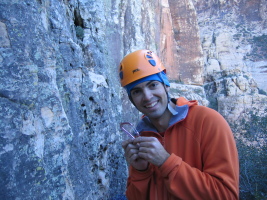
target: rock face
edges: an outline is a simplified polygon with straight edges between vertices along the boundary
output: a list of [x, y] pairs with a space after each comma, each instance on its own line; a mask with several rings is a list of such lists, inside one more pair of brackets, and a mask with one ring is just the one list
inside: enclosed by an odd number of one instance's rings
[[196, 10], [193, 5], [192, 1], [179, 1], [179, 3], [174, 0], [168, 1], [162, 1], [162, 13], [161, 11], [162, 20], [160, 21], [162, 26], [161, 31], [160, 50], [160, 54], [163, 58], [163, 62], [167, 67], [169, 78], [174, 80], [178, 80], [184, 84], [203, 85], [203, 76], [202, 76], [204, 68], [203, 58], [197, 19]]
[[1, 34], [0, 63], [1, 82], [0, 87], [0, 118], [1, 122], [0, 147], [1, 165], [0, 169], [1, 179], [0, 199], [100, 199], [113, 198], [124, 193], [127, 170], [121, 146], [121, 137], [118, 124], [123, 120], [122, 107], [122, 94], [117, 77], [117, 65], [122, 56], [123, 52], [120, 15], [124, 15], [119, 8], [126, 9], [126, 6], [115, 3], [87, 1], [0, 1], [0, 30]]
[[266, 116], [266, 104], [265, 106], [266, 98], [267, 84], [266, 80], [267, 74], [266, 68], [267, 64], [267, 14], [266, 1], [256, 0], [258, 1], [198, 1], [194, 2], [198, 17], [201, 41], [203, 50], [205, 85], [207, 98], [212, 102], [215, 107], [230, 123], [235, 121], [245, 113], [248, 113], [256, 108], [260, 116]]
[[172, 83], [171, 96], [183, 95], [190, 99], [198, 99], [201, 104], [215, 108], [230, 122], [235, 122], [240, 128], [236, 133], [241, 137], [241, 118], [245, 120], [252, 119], [246, 114], [251, 111], [258, 116], [266, 117], [267, 65], [267, 13], [265, 0], [247, 1], [217, 1], [191, 0], [187, 1], [159, 0], [153, 2], [137, 0], [130, 1], [56, 0], [1, 0], [0, 5], [0, 143], [0, 199], [124, 199], [127, 173], [127, 164], [123, 157], [123, 151], [121, 147], [122, 135], [119, 129], [119, 123], [125, 121], [136, 122], [140, 115], [130, 103], [124, 90], [120, 87], [117, 70], [120, 61], [124, 55], [132, 51], [145, 48], [155, 51], [162, 59]]

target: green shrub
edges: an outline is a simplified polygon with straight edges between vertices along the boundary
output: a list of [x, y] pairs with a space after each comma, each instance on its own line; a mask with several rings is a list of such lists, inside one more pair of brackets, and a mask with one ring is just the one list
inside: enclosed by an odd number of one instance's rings
[[233, 132], [241, 132], [243, 138], [245, 138], [246, 142], [240, 138], [236, 138], [237, 146], [239, 154], [240, 170], [240, 200], [254, 199], [256, 200], [267, 199], [267, 147], [266, 143], [267, 133], [267, 110], [265, 110], [265, 114], [263, 116], [259, 116], [252, 112], [247, 114], [248, 118], [247, 120], [243, 119], [231, 125]]

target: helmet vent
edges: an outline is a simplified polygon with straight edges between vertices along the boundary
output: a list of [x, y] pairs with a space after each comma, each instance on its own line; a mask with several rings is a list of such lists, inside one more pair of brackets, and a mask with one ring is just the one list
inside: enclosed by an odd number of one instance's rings
[[149, 62], [152, 66], [156, 66], [156, 61], [152, 59], [153, 60], [148, 60]]
[[123, 73], [122, 70], [119, 74], [121, 81], [123, 78]]
[[153, 57], [152, 54], [152, 52], [151, 51], [147, 52], [147, 54], [145, 56], [148, 61], [152, 66], [156, 66], [156, 62]]

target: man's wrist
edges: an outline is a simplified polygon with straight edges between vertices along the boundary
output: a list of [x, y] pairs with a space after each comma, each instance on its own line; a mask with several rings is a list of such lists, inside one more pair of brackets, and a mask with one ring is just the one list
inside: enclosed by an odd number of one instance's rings
[[142, 172], [147, 171], [149, 167], [149, 163], [148, 163], [146, 168], [141, 170], [135, 168], [136, 170]]

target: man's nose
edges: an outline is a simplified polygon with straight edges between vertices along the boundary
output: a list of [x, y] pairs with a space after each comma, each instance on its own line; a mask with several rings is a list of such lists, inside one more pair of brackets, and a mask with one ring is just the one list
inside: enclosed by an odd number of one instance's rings
[[152, 90], [150, 90], [146, 88], [146, 89], [143, 90], [143, 100], [150, 100], [153, 95], [151, 91]]

